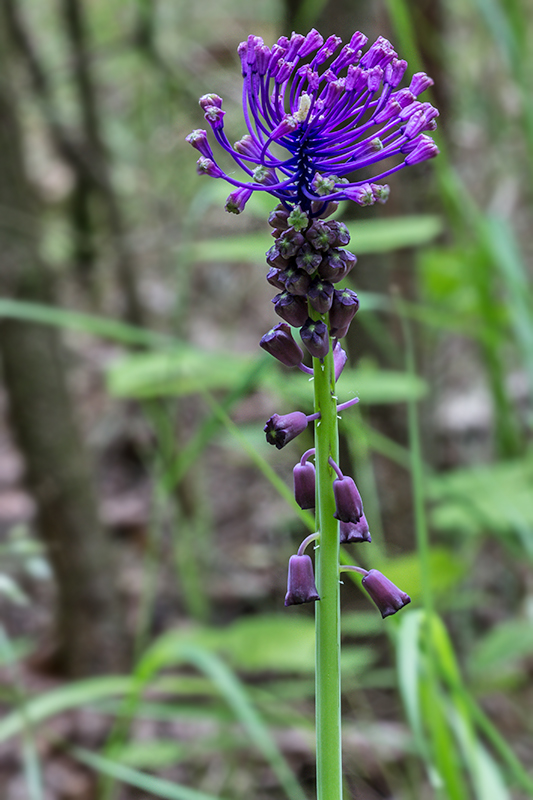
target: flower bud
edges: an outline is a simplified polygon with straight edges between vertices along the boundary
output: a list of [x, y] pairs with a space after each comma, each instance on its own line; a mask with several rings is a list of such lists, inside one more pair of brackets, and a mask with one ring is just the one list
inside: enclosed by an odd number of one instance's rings
[[298, 205], [293, 208], [288, 218], [288, 223], [295, 231], [299, 232], [304, 231], [308, 227], [309, 223], [309, 218], [306, 212], [302, 210], [300, 206]]
[[361, 497], [355, 483], [351, 477], [347, 476], [337, 477], [333, 482], [333, 488], [336, 507], [335, 518], [343, 522], [356, 523], [359, 521], [363, 513], [363, 505]]
[[320, 600], [315, 584], [312, 561], [309, 555], [292, 555], [289, 560], [287, 592], [284, 604], [287, 606]]
[[294, 295], [305, 297], [310, 286], [311, 280], [307, 272], [296, 268], [290, 265], [280, 276], [280, 278], [284, 284], [285, 290]]
[[410, 597], [393, 584], [389, 579], [380, 572], [372, 568], [362, 580], [362, 585], [376, 605], [382, 616], [384, 618], [395, 613], [406, 605], [411, 602]]
[[268, 220], [269, 225], [275, 229], [286, 230], [290, 225], [288, 222], [289, 211], [287, 210], [280, 204], [270, 213]]
[[356, 523], [348, 522], [340, 522], [339, 530], [340, 536], [340, 543], [343, 544], [363, 542], [371, 542], [371, 538], [367, 521], [364, 512]]
[[343, 247], [350, 242], [350, 234], [347, 227], [344, 223], [335, 220], [331, 220], [326, 223], [335, 236], [335, 237], [332, 243], [332, 247]]
[[317, 251], [309, 244], [305, 243], [300, 247], [296, 256], [296, 263], [299, 268], [304, 270], [311, 275], [316, 271], [322, 262], [323, 254]]
[[338, 341], [333, 351], [334, 364], [335, 380], [336, 382], [338, 380], [342, 372], [347, 361], [347, 355], [345, 350], [341, 346]]
[[273, 301], [276, 313], [283, 319], [291, 325], [295, 327], [301, 327], [306, 322], [308, 315], [307, 303], [303, 297], [297, 295], [293, 295], [286, 291], [274, 296]]
[[308, 509], [315, 508], [315, 489], [316, 473], [315, 466], [310, 462], [306, 461], [304, 464], [300, 463], [296, 464], [293, 470], [294, 490], [295, 499], [301, 509]]
[[313, 308], [320, 314], [324, 314], [328, 312], [332, 303], [334, 289], [332, 284], [328, 281], [324, 281], [319, 278], [315, 278], [311, 284], [307, 294], [308, 299]]
[[293, 412], [287, 415], [281, 415], [275, 414], [270, 417], [264, 427], [267, 442], [278, 449], [282, 448], [306, 429], [308, 422], [306, 415], [301, 412]]
[[329, 353], [329, 340], [328, 329], [325, 323], [321, 321], [315, 321], [308, 317], [307, 320], [300, 330], [301, 339], [309, 353], [314, 357], [319, 358], [323, 358]]
[[306, 232], [306, 238], [315, 250], [326, 251], [331, 247], [333, 242], [335, 239], [335, 233], [330, 229], [326, 223], [320, 220], [315, 220]]
[[331, 248], [324, 256], [318, 270], [320, 277], [332, 283], [336, 283], [344, 278], [355, 262], [355, 257], [348, 251], [335, 248]]
[[284, 291], [284, 284], [282, 280], [281, 281], [282, 270], [275, 267], [271, 267], [268, 272], [266, 276], [267, 282], [276, 288]]
[[292, 332], [290, 326], [283, 321], [271, 329], [268, 333], [264, 335], [260, 341], [260, 346], [286, 366], [293, 367], [301, 363], [303, 359], [303, 352], [292, 336]]
[[239, 214], [244, 210], [245, 205], [252, 195], [252, 190], [244, 187], [240, 187], [231, 192], [226, 201], [225, 210], [230, 213]]
[[330, 335], [340, 338], [346, 335], [350, 323], [359, 307], [359, 301], [356, 293], [349, 289], [335, 290], [329, 315]]
[[304, 242], [304, 238], [302, 234], [293, 229], [289, 228], [276, 240], [276, 245], [280, 254], [283, 258], [288, 259], [295, 255], [300, 247]]

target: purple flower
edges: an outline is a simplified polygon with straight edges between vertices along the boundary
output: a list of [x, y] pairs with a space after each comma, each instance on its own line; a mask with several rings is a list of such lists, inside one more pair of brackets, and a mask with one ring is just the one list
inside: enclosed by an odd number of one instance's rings
[[284, 605], [287, 606], [320, 600], [316, 587], [314, 577], [312, 561], [309, 555], [292, 555], [289, 560], [287, 593], [285, 597]]
[[395, 613], [406, 605], [412, 601], [408, 595], [397, 587], [385, 576], [380, 572], [372, 568], [362, 580], [362, 585], [376, 605], [382, 616], [384, 618]]
[[316, 473], [314, 465], [310, 462], [306, 461], [305, 463], [298, 462], [293, 469], [294, 490], [295, 500], [302, 509], [308, 509], [315, 508], [315, 489]]
[[347, 362], [347, 355], [346, 353], [338, 341], [333, 351], [334, 365], [335, 377], [335, 381], [337, 381], [342, 373], [344, 367]]
[[289, 442], [296, 437], [306, 429], [308, 422], [306, 415], [301, 412], [293, 412], [287, 415], [281, 415], [275, 414], [270, 417], [264, 427], [264, 431], [266, 434], [266, 439], [269, 444], [275, 445], [277, 449], [281, 449]]
[[301, 339], [309, 353], [314, 357], [319, 358], [323, 358], [329, 353], [329, 338], [328, 329], [325, 323], [321, 321], [315, 321], [310, 318], [308, 318], [305, 324], [301, 327], [300, 332]]
[[291, 367], [297, 366], [303, 361], [303, 352], [292, 336], [292, 332], [290, 327], [287, 323], [283, 322], [277, 325], [264, 335], [260, 341], [260, 346], [286, 366]]
[[359, 307], [359, 301], [356, 293], [349, 289], [334, 290], [331, 308], [329, 314], [330, 333], [340, 339], [345, 336], [352, 320]]
[[[233, 147], [226, 136], [221, 98], [214, 94], [204, 95], [199, 102], [217, 143], [231, 156], [244, 173], [242, 181], [218, 167], [202, 132], [196, 132], [187, 139], [201, 154], [198, 164], [200, 173], [222, 178], [238, 189], [267, 192], [277, 198], [286, 210], [297, 207], [311, 219], [319, 218], [331, 203], [350, 198], [361, 204], [383, 201], [386, 194], [378, 191], [365, 179], [354, 179], [354, 173], [387, 159], [387, 167], [373, 179], [380, 180], [409, 164], [433, 157], [438, 150], [425, 144], [424, 132], [433, 130], [438, 112], [428, 103], [416, 99], [433, 82], [422, 72], [413, 76], [409, 89], [398, 89], [407, 66], [386, 39], [380, 37], [362, 54], [367, 38], [357, 31], [343, 48], [340, 37], [332, 36], [325, 42], [315, 29], [304, 35], [293, 33], [290, 40], [283, 36], [270, 49], [259, 36], [250, 36], [238, 48], [244, 82], [243, 111], [247, 132]], [[247, 196], [240, 195], [228, 202], [229, 210], [241, 209]], [[288, 223], [297, 231], [304, 230], [306, 224], [296, 221]], [[412, 142], [415, 149], [407, 151], [405, 145]]]
[[333, 482], [333, 486], [336, 508], [335, 517], [343, 522], [353, 523], [357, 523], [360, 519], [363, 513], [363, 506], [361, 497], [355, 483], [351, 477], [347, 476], [337, 477]]
[[339, 530], [340, 536], [340, 543], [343, 544], [363, 542], [371, 542], [371, 537], [367, 521], [364, 512], [356, 523], [348, 522], [340, 522]]
[[307, 304], [304, 298], [298, 295], [294, 295], [284, 291], [272, 299], [276, 313], [283, 319], [291, 325], [295, 327], [301, 327], [306, 321], [308, 317], [308, 313]]

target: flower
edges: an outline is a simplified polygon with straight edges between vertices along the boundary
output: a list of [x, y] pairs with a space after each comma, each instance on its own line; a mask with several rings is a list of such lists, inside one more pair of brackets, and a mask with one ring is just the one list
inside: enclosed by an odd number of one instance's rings
[[[203, 129], [195, 131], [186, 138], [200, 153], [198, 172], [222, 178], [238, 189], [228, 199], [227, 210], [240, 214], [253, 191], [264, 191], [276, 197], [288, 211], [298, 205], [302, 213], [312, 219], [320, 218], [331, 202], [350, 199], [362, 205], [385, 201], [389, 188], [353, 175], [357, 171], [387, 160], [386, 166], [372, 180], [377, 181], [407, 166], [435, 156], [439, 151], [425, 132], [434, 130], [438, 110], [416, 98], [434, 82], [424, 73], [415, 73], [408, 88], [398, 89], [407, 67], [387, 39], [380, 37], [363, 53], [368, 38], [357, 31], [343, 47], [340, 37], [330, 36], [326, 41], [314, 28], [306, 35], [293, 33], [290, 39], [282, 35], [271, 48], [265, 45], [261, 37], [252, 35], [238, 47], [243, 79], [243, 110], [247, 131], [233, 147], [225, 134], [222, 100], [218, 95], [208, 94], [199, 99], [205, 118], [218, 144], [231, 156], [248, 178], [243, 181], [223, 171], [216, 162]], [[305, 226], [288, 222], [297, 230]]]
[[406, 593], [402, 591], [378, 570], [372, 569], [363, 578], [362, 585], [376, 605], [380, 612], [383, 618], [393, 614], [411, 602], [411, 598]]
[[371, 542], [371, 537], [368, 524], [364, 512], [356, 523], [348, 522], [340, 522], [339, 526], [340, 542], [342, 544], [361, 542]]
[[284, 605], [287, 606], [320, 600], [316, 587], [314, 577], [312, 561], [309, 555], [292, 555], [289, 560], [287, 593], [285, 597]]
[[298, 366], [303, 359], [303, 352], [292, 336], [292, 332], [290, 326], [286, 323], [282, 322], [275, 326], [263, 336], [259, 343], [262, 348], [277, 359], [286, 366], [291, 367]]
[[272, 415], [264, 426], [264, 430], [268, 444], [276, 445], [276, 449], [280, 449], [306, 429], [308, 422], [308, 418], [304, 413], [295, 411], [285, 415], [280, 415], [276, 414]]

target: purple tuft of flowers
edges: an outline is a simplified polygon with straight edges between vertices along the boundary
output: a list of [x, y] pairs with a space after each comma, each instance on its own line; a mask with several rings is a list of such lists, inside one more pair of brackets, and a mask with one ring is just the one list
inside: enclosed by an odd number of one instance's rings
[[399, 88], [407, 67], [387, 39], [380, 36], [364, 53], [368, 38], [357, 31], [343, 47], [340, 37], [331, 36], [326, 40], [314, 29], [305, 35], [293, 33], [290, 39], [282, 35], [270, 49], [259, 36], [252, 35], [238, 47], [243, 77], [243, 111], [247, 132], [232, 146], [225, 133], [222, 100], [217, 94], [206, 94], [199, 100], [205, 118], [217, 142], [234, 160], [248, 178], [242, 181], [224, 171], [216, 162], [204, 129], [194, 130], [186, 139], [200, 153], [198, 173], [222, 178], [235, 187], [226, 204], [227, 211], [239, 214], [254, 191], [263, 191], [275, 196], [287, 210], [297, 206], [311, 218], [321, 217], [330, 203], [349, 199], [361, 205], [385, 202], [389, 187], [353, 176], [357, 171], [387, 161], [372, 181], [379, 181], [406, 166], [434, 157], [439, 151], [428, 133], [435, 129], [438, 112], [431, 104], [417, 99], [434, 82], [424, 73], [414, 74], [408, 88]]

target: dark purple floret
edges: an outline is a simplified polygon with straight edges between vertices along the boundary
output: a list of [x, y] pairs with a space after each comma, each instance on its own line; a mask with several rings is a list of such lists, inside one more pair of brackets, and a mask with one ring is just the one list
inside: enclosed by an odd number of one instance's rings
[[307, 461], [303, 464], [299, 463], [293, 468], [294, 490], [295, 500], [302, 509], [311, 509], [315, 507], [315, 490], [316, 470], [312, 463]]
[[343, 522], [353, 523], [357, 523], [363, 514], [363, 506], [361, 497], [355, 483], [351, 477], [347, 476], [343, 476], [342, 478], [338, 477], [333, 482], [333, 486], [336, 508], [335, 517]]
[[284, 291], [274, 297], [272, 301], [274, 305], [276, 313], [283, 319], [291, 325], [295, 327], [301, 327], [306, 322], [308, 315], [307, 303], [303, 297]]
[[282, 448], [306, 429], [308, 422], [306, 415], [301, 412], [293, 412], [287, 415], [281, 415], [275, 414], [270, 417], [264, 427], [267, 442], [278, 449]]
[[337, 283], [345, 277], [354, 265], [356, 258], [348, 251], [342, 249], [332, 248], [325, 255], [318, 270], [320, 277], [332, 283]]
[[343, 247], [349, 243], [351, 238], [348, 229], [344, 223], [334, 220], [330, 220], [327, 224], [335, 237], [332, 242], [332, 247]]
[[292, 228], [288, 228], [276, 241], [276, 245], [280, 254], [283, 258], [288, 259], [295, 255], [298, 251], [300, 247], [304, 242], [304, 238], [301, 233]]
[[321, 220], [315, 220], [306, 232], [305, 236], [308, 242], [315, 250], [322, 251], [327, 251], [332, 246], [336, 238], [336, 233], [330, 228], [328, 223]]
[[312, 602], [320, 600], [315, 584], [312, 561], [309, 555], [292, 555], [289, 560], [287, 592], [285, 599], [284, 605], [287, 606]]
[[339, 528], [340, 538], [340, 543], [342, 544], [366, 542], [371, 542], [371, 537], [367, 521], [364, 512], [356, 523], [348, 522], [340, 522]]
[[283, 272], [281, 269], [274, 267], [270, 267], [266, 277], [267, 282], [276, 288], [284, 291], [285, 287], [283, 282], [281, 278]]
[[288, 222], [289, 211], [279, 204], [270, 214], [268, 220], [269, 225], [274, 228], [280, 230], [285, 230], [290, 226]]
[[293, 266], [289, 266], [280, 276], [280, 278], [283, 282], [285, 290], [292, 294], [305, 297], [309, 289], [311, 282], [309, 274], [303, 270], [297, 268]]
[[346, 334], [349, 327], [350, 323], [359, 307], [359, 301], [356, 293], [349, 289], [335, 290], [329, 316], [330, 334], [338, 338], [343, 338]]
[[393, 614], [411, 602], [409, 595], [402, 591], [397, 587], [385, 576], [380, 572], [372, 568], [362, 580], [362, 585], [376, 605], [383, 618]]
[[260, 346], [286, 366], [291, 367], [297, 366], [303, 361], [303, 351], [296, 342], [293, 337], [290, 326], [283, 321], [271, 329], [268, 333], [264, 335], [260, 341]]
[[266, 260], [268, 265], [282, 270], [287, 267], [287, 260], [281, 254], [277, 244], [275, 244], [266, 252]]
[[327, 313], [331, 307], [334, 289], [332, 284], [319, 278], [315, 278], [310, 287], [307, 294], [309, 302], [316, 311], [321, 314]]
[[296, 256], [296, 263], [299, 268], [304, 270], [311, 275], [318, 269], [322, 261], [323, 253], [316, 250], [309, 244], [305, 243], [299, 250]]
[[327, 326], [321, 321], [315, 321], [309, 318], [300, 330], [301, 339], [309, 353], [314, 357], [319, 358], [324, 358], [329, 351], [329, 336]]
[[[297, 208], [312, 219], [321, 218], [329, 205], [347, 199], [363, 204], [382, 200], [365, 178], [356, 178], [370, 167], [377, 182], [407, 165], [435, 156], [438, 150], [419, 140], [424, 132], [434, 130], [437, 111], [428, 103], [421, 102], [416, 98], [433, 83], [423, 72], [413, 76], [409, 88], [398, 88], [407, 67], [388, 41], [380, 37], [363, 52], [368, 39], [357, 31], [343, 48], [339, 37], [332, 36], [325, 42], [317, 30], [305, 35], [293, 33], [290, 40], [283, 36], [270, 49], [259, 36], [251, 36], [238, 47], [244, 84], [243, 105], [246, 133], [232, 146], [224, 130], [224, 112], [221, 98], [214, 94], [204, 95], [199, 102], [218, 145], [231, 156], [242, 171], [240, 176], [219, 167], [201, 134], [188, 139], [200, 152], [199, 173], [222, 178], [237, 189], [269, 192], [288, 210]], [[228, 202], [228, 210], [241, 212], [249, 195], [239, 194]], [[286, 220], [280, 219], [272, 224], [278, 231], [287, 228]], [[292, 223], [295, 229], [305, 230], [303, 218]], [[403, 149], [410, 140], [416, 145], [411, 152]], [[388, 165], [380, 171], [375, 165], [383, 161]]]

